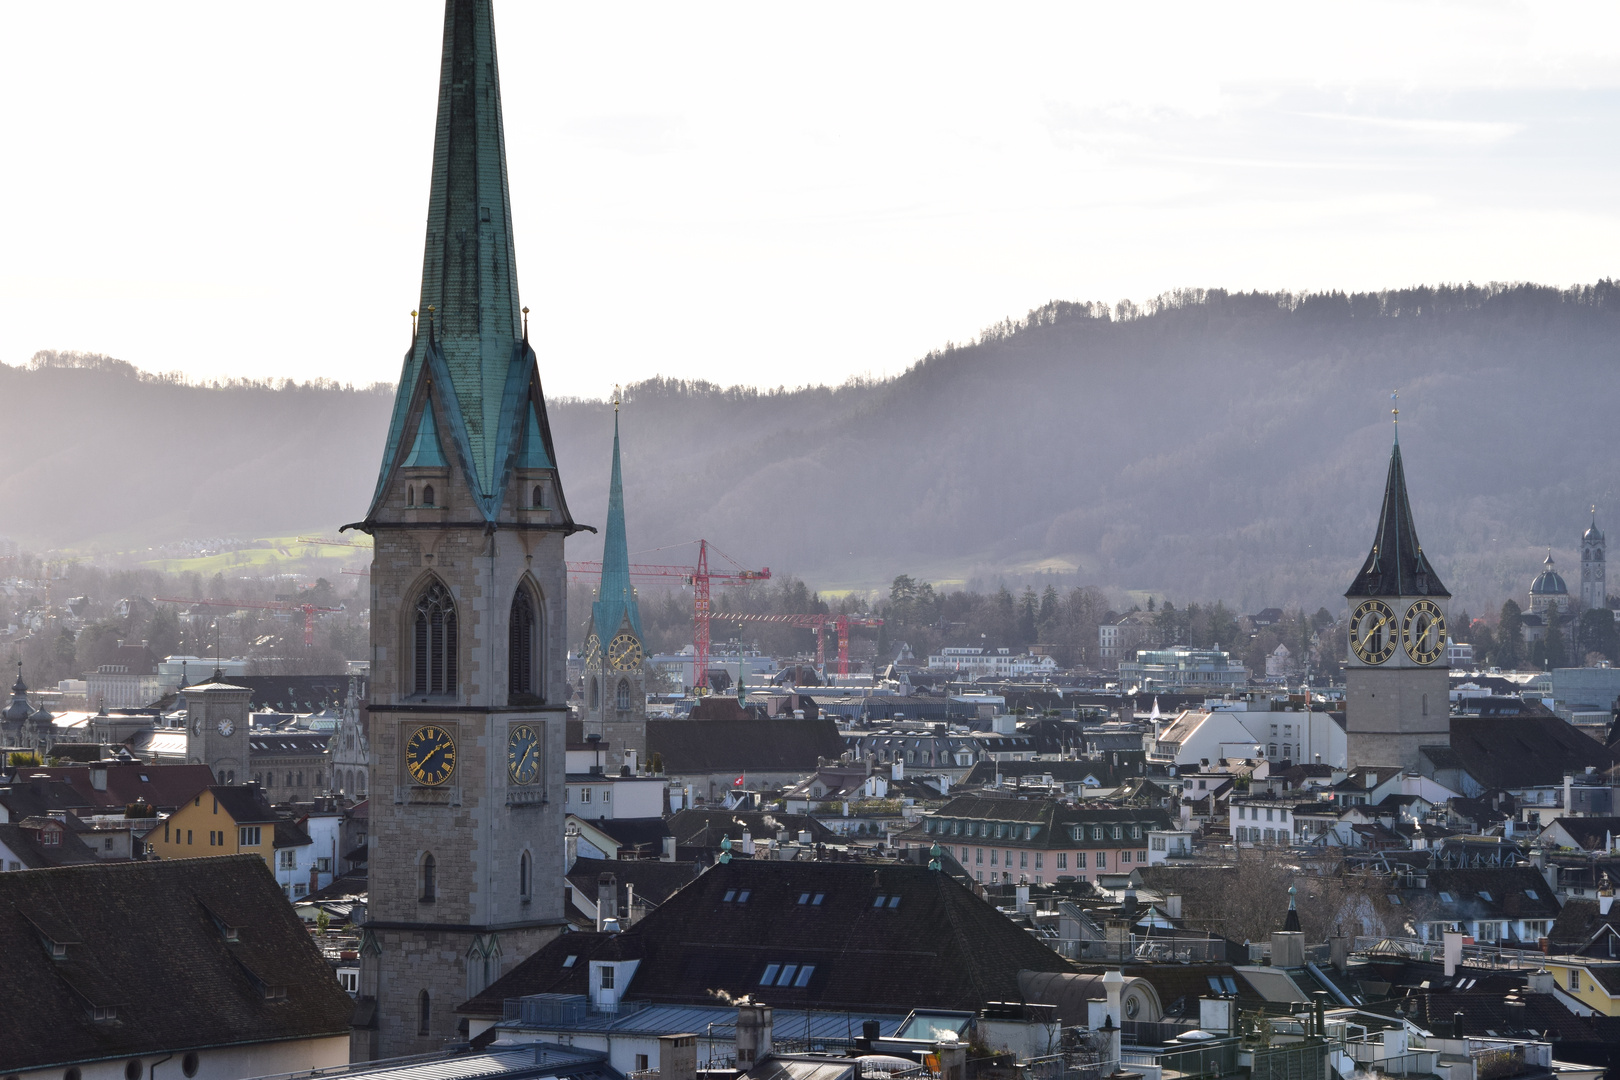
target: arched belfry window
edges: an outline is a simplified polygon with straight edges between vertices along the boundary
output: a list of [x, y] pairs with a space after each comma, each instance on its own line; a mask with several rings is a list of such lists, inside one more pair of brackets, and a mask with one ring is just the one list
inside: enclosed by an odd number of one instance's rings
[[533, 596], [527, 588], [520, 586], [513, 599], [509, 623], [509, 693], [514, 698], [520, 695], [540, 696], [542, 692], [540, 664], [541, 635], [539, 618]]
[[599, 704], [599, 686], [598, 679], [593, 675], [589, 682], [588, 707], [593, 710], [597, 709]]
[[435, 581], [419, 597], [414, 614], [414, 692], [423, 695], [455, 694], [457, 687], [457, 660], [458, 642], [456, 613], [453, 599], [442, 582]]
[[420, 865], [419, 899], [424, 902], [436, 901], [436, 860], [430, 852], [423, 855]]
[[519, 890], [521, 899], [527, 901], [531, 899], [532, 893], [532, 859], [529, 851], [524, 851], [521, 857], [519, 871]]
[[618, 710], [624, 711], [630, 709], [630, 687], [627, 680], [621, 679], [618, 684], [616, 692], [616, 706]]
[[429, 992], [425, 988], [419, 992], [418, 1005], [418, 1021], [417, 1034], [422, 1037], [430, 1033], [431, 1013], [431, 1006]]

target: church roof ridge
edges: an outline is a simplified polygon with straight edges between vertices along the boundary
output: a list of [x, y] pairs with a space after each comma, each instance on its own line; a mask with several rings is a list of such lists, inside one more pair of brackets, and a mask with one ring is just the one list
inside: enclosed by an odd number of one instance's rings
[[1366, 560], [1345, 594], [1347, 598], [1361, 596], [1450, 596], [1425, 555], [1418, 539], [1407, 493], [1400, 445], [1397, 440], [1392, 447], [1382, 507], [1373, 546]]

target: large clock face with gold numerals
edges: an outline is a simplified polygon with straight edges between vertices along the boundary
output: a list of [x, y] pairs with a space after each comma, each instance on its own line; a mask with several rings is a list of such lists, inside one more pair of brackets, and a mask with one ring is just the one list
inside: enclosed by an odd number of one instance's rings
[[1447, 629], [1444, 616], [1439, 607], [1431, 600], [1423, 599], [1415, 602], [1410, 606], [1402, 621], [1402, 641], [1407, 654], [1417, 664], [1430, 665], [1436, 662], [1445, 651], [1447, 639]]
[[540, 765], [540, 741], [534, 728], [526, 723], [512, 727], [509, 732], [508, 755], [509, 775], [513, 782], [520, 785], [533, 784], [538, 777]]
[[429, 786], [443, 785], [454, 773], [456, 762], [456, 749], [453, 736], [446, 728], [436, 725], [426, 725], [416, 729], [407, 740], [405, 748], [405, 764], [410, 775], [417, 783]]
[[584, 650], [584, 660], [586, 668], [595, 668], [599, 665], [601, 657], [601, 643], [597, 635], [593, 632], [587, 638]]
[[642, 650], [640, 644], [634, 636], [628, 633], [620, 633], [611, 640], [608, 650], [608, 659], [614, 669], [623, 671], [633, 669], [639, 666], [642, 660]]
[[1352, 614], [1349, 625], [1350, 647], [1356, 658], [1369, 665], [1380, 665], [1390, 659], [1397, 647], [1399, 635], [1394, 611], [1383, 600], [1369, 599], [1361, 603]]

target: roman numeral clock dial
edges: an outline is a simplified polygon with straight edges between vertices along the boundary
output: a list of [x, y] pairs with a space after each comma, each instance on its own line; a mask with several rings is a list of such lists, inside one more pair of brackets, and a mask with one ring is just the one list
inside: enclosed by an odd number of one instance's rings
[[1447, 640], [1447, 629], [1443, 614], [1434, 602], [1426, 599], [1413, 602], [1402, 620], [1402, 637], [1404, 647], [1409, 657], [1418, 665], [1432, 665], [1444, 654]]
[[445, 728], [434, 725], [427, 725], [416, 729], [407, 741], [405, 749], [405, 764], [410, 775], [417, 783], [427, 786], [443, 785], [455, 771], [456, 749], [453, 737]]
[[1373, 665], [1383, 664], [1393, 656], [1398, 642], [1398, 633], [1395, 613], [1383, 600], [1369, 599], [1361, 603], [1352, 614], [1349, 626], [1350, 647], [1357, 659], [1366, 664]]

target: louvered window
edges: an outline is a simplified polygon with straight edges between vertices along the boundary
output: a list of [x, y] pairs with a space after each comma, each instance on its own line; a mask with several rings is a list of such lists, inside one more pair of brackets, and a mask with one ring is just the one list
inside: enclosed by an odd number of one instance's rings
[[537, 618], [533, 599], [527, 590], [520, 587], [513, 599], [509, 630], [509, 693], [515, 696], [521, 694], [538, 695]]

